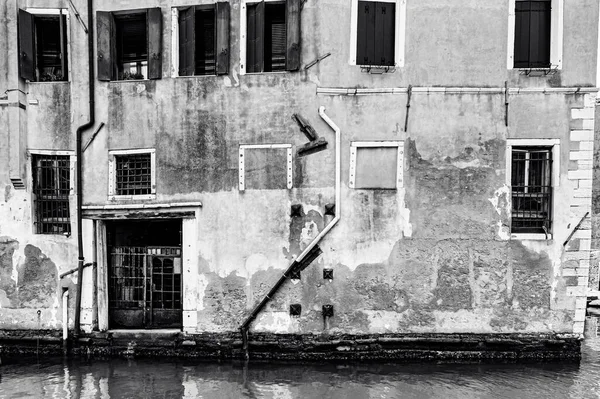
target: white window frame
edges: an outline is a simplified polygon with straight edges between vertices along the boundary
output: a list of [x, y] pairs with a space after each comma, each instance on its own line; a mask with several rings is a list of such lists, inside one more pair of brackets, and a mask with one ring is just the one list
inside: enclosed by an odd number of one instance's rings
[[[556, 196], [556, 190], [560, 185], [560, 139], [508, 139], [506, 147], [506, 178], [505, 183], [509, 190], [509, 207], [511, 214], [512, 212], [512, 147], [552, 147], [552, 175], [551, 179], [552, 187], [552, 199], [554, 200]], [[511, 230], [510, 239], [523, 240], [553, 240], [553, 232], [547, 235], [535, 233], [512, 233], [512, 215], [511, 216]], [[551, 220], [554, 226], [556, 219], [556, 207], [553, 200], [551, 214]]]
[[[156, 198], [156, 172], [155, 149], [130, 149], [126, 150], [109, 150], [109, 176], [108, 199], [112, 201], [117, 200], [148, 200]], [[150, 154], [151, 164], [151, 194], [139, 195], [119, 195], [115, 194], [116, 190], [116, 167], [115, 156], [126, 155], [133, 155], [135, 154]]]
[[66, 43], [67, 51], [67, 69], [68, 79], [64, 81], [44, 82], [33, 82], [29, 81], [28, 83], [34, 83], [32, 84], [40, 83], [44, 84], [49, 83], [62, 83], [71, 82], [72, 76], [71, 67], [72, 69], [71, 46], [70, 17], [69, 10], [68, 8], [27, 8], [23, 10], [29, 13], [29, 14], [41, 16], [46, 15], [65, 15], [66, 19], [67, 45]]
[[287, 156], [286, 166], [287, 172], [287, 189], [293, 189], [293, 163], [292, 144], [240, 144], [239, 149], [239, 191], [245, 191], [246, 187], [245, 180], [245, 154], [246, 150], [259, 149], [285, 149]]
[[[550, 62], [551, 64], [550, 69], [562, 69], [563, 47], [563, 36], [564, 0], [551, 0], [551, 5]], [[516, 0], [508, 0], [509, 4], [508, 27], [507, 58], [507, 69], [514, 69], [518, 70], [525, 69], [540, 69], [545, 70], [550, 68], [514, 68], [515, 25], [515, 7]]]
[[[261, 0], [241, 0], [240, 9], [240, 37], [241, 35], [240, 44], [240, 57], [239, 61], [240, 69], [240, 75], [244, 75], [248, 74], [255, 75], [266, 73], [271, 74], [284, 73], [288, 73], [288, 71], [259, 72], [251, 73], [246, 73], [246, 63], [247, 41], [247, 4], [254, 4], [262, 2]], [[284, 0], [262, 0], [266, 3], [271, 2], [287, 2]]]
[[349, 184], [349, 188], [355, 189], [355, 184], [357, 161], [357, 156], [358, 148], [382, 148], [397, 147], [397, 156], [396, 163], [397, 161], [396, 189], [403, 187], [404, 177], [403, 179], [404, 165], [404, 141], [352, 141], [350, 148], [350, 163]]
[[[75, 174], [76, 160], [76, 155], [75, 151], [65, 150], [46, 150], [28, 149], [27, 153], [29, 160], [27, 163], [29, 169], [28, 178], [28, 183], [31, 188], [31, 193], [33, 198], [33, 166], [31, 161], [34, 155], [63, 156], [69, 156], [69, 170], [70, 174], [69, 185], [69, 203], [70, 211], [73, 211], [73, 205], [72, 198], [76, 193], [76, 178]], [[32, 197], [31, 215], [32, 221], [36, 221], [35, 208]], [[34, 224], [32, 224], [32, 233], [38, 235], [46, 235], [41, 233], [36, 233]], [[73, 219], [70, 215], [71, 231], [73, 231]]]
[[[404, 67], [406, 32], [406, 0], [360, 0], [363, 1], [376, 1], [396, 4], [395, 11], [395, 42], [394, 57], [395, 67]], [[358, 0], [351, 0], [351, 23], [349, 64], [355, 66], [357, 65], [356, 59], [357, 49], [357, 35], [358, 13]], [[365, 67], [370, 67], [367, 65], [359, 65]], [[381, 66], [372, 66], [376, 68]]]

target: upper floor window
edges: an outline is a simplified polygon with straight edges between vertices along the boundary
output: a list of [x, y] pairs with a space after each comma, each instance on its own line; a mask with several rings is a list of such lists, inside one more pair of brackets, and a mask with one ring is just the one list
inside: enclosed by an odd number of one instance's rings
[[70, 222], [69, 196], [71, 193], [71, 164], [69, 155], [62, 155], [32, 154], [32, 168], [34, 220], [34, 229], [36, 234], [57, 234], [70, 233], [71, 229]]
[[19, 68], [21, 77], [30, 81], [45, 82], [68, 80], [67, 31], [67, 17], [64, 10], [39, 10], [43, 13], [32, 13], [19, 9]]
[[241, 73], [254, 73], [298, 70], [300, 66], [300, 0], [275, 1], [265, 0], [267, 1], [255, 2], [245, 1], [242, 7], [242, 32], [245, 32], [245, 40], [242, 47]]
[[179, 46], [177, 59], [179, 76], [206, 75], [219, 75], [228, 73], [229, 63], [229, 34], [230, 8], [228, 2], [218, 2], [212, 5], [200, 6], [192, 6], [185, 9], [177, 10], [178, 16], [178, 38], [176, 42]]
[[122, 12], [97, 11], [98, 59], [98, 79], [104, 81], [115, 80], [160, 79], [162, 71], [162, 16], [160, 7], [150, 9]]
[[109, 152], [109, 199], [149, 199], [154, 198], [156, 192], [155, 173], [155, 153], [153, 149], [143, 149], [139, 150], [113, 150]]
[[509, 16], [509, 53], [508, 68], [540, 68], [545, 69], [562, 67], [562, 37], [563, 27], [562, 20], [563, 0], [509, 0], [510, 11]]
[[403, 58], [405, 37], [404, 29], [406, 14], [406, 0], [382, 0], [378, 1], [366, 0], [352, 0], [352, 13], [350, 55], [350, 64], [355, 65], [381, 67], [387, 67], [402, 66], [404, 62]]

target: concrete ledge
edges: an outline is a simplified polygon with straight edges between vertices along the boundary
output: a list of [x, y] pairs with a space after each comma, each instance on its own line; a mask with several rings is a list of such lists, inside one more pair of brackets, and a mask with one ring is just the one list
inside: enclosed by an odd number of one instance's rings
[[[248, 343], [250, 359], [261, 360], [279, 359], [288, 360], [375, 360], [379, 359], [398, 360], [459, 360], [476, 361], [483, 360], [500, 361], [580, 359], [580, 335], [576, 334], [382, 334], [356, 335], [307, 335], [250, 333]], [[120, 331], [116, 332], [94, 333], [84, 335], [75, 342], [71, 339], [67, 349], [72, 355], [83, 354], [94, 356], [137, 357], [173, 357], [223, 359], [244, 358], [240, 333], [204, 334], [186, 334], [182, 332], [160, 331], [147, 333]], [[48, 340], [41, 337], [37, 346], [36, 332], [0, 331], [0, 355], [36, 353], [45, 354], [62, 354], [63, 347], [55, 332], [41, 331], [39, 335], [53, 338]]]

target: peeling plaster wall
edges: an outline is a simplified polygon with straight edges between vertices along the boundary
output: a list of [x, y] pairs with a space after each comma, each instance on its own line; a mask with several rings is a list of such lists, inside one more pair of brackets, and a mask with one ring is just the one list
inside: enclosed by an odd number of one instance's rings
[[[292, 73], [239, 75], [239, 0], [231, 1], [230, 74], [217, 77], [171, 78], [171, 6], [210, 3], [204, 0], [166, 1], [103, 0], [97, 10], [119, 10], [161, 6], [163, 14], [163, 79], [152, 81], [96, 82], [96, 121], [107, 123], [84, 154], [84, 205], [108, 205], [108, 150], [139, 148], [156, 148], [157, 193], [155, 203], [203, 202], [194, 222], [198, 237], [192, 257], [190, 312], [196, 314], [190, 332], [234, 332], [285, 269], [331, 219], [323, 210], [335, 200], [335, 159], [333, 134], [316, 112], [321, 104], [342, 130], [342, 219], [321, 244], [324, 254], [302, 272], [300, 281], [286, 282], [253, 324], [253, 331], [298, 333], [491, 332], [580, 332], [582, 284], [586, 285], [585, 252], [590, 239], [578, 233], [565, 250], [562, 245], [591, 199], [578, 200], [575, 193], [592, 180], [578, 177], [580, 163], [571, 159], [571, 152], [581, 150], [591, 139], [575, 140], [571, 132], [589, 129], [589, 118], [574, 118], [572, 110], [589, 108], [591, 95], [554, 92], [510, 94], [507, 128], [505, 124], [505, 94], [413, 93], [408, 130], [404, 131], [407, 95], [333, 96], [315, 94], [317, 87], [376, 88], [418, 86], [476, 87], [521, 87], [550, 88], [594, 85], [597, 33], [598, 10], [590, 0], [570, 0], [565, 6], [564, 70], [545, 77], [527, 77], [506, 68], [507, 2], [431, 0], [407, 3], [406, 65], [392, 74], [370, 75], [349, 64], [350, 2], [339, 0], [308, 0], [302, 11], [302, 66], [326, 52], [333, 54], [308, 70]], [[74, 237], [32, 235], [31, 191], [14, 191], [4, 171], [7, 161], [1, 156], [0, 237], [0, 328], [38, 328], [36, 310], [42, 308], [41, 326], [59, 328], [61, 286], [73, 286], [75, 280], [60, 283], [57, 275], [77, 265]], [[560, 188], [556, 190], [553, 241], [509, 241], [510, 195], [506, 184], [506, 140], [512, 138], [556, 138], [561, 140]], [[86, 36], [71, 13], [71, 83], [26, 85], [18, 79], [15, 65], [0, 73], [0, 89], [19, 84], [38, 105], [27, 105], [21, 128], [29, 149], [74, 150], [74, 130], [87, 119]], [[293, 189], [238, 190], [238, 150], [240, 144], [289, 143], [296, 149], [307, 141], [290, 117], [294, 113], [302, 114], [329, 143], [328, 150], [293, 160]], [[358, 140], [401, 140], [405, 142], [404, 187], [394, 190], [355, 190], [348, 187], [350, 142]], [[16, 6], [54, 7], [65, 4], [57, 0], [11, 0], [0, 6], [0, 17], [7, 21], [8, 31], [0, 40], [1, 54], [16, 52]], [[90, 325], [92, 281], [90, 271], [84, 276], [84, 323]], [[86, 262], [91, 258], [91, 222], [85, 221]], [[320, 311], [323, 304], [334, 304], [335, 317], [324, 321]], [[302, 317], [290, 318], [289, 304], [302, 304]], [[75, 0], [75, 5], [87, 22], [85, 0]], [[322, 268], [334, 269], [334, 280], [322, 280]], [[0, 106], [0, 123], [10, 122], [6, 107]], [[291, 205], [303, 205], [301, 216], [290, 216]], [[2, 135], [0, 154], [10, 151]]]

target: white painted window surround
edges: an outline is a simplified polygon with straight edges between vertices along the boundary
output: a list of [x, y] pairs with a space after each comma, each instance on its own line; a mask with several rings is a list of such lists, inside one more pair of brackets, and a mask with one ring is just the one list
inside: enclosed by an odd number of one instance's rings
[[[555, 197], [556, 191], [560, 184], [560, 139], [508, 139], [506, 150], [506, 178], [505, 183], [509, 190], [512, 185], [512, 146], [525, 147], [552, 147], [552, 178], [553, 198]], [[523, 240], [552, 240], [553, 234], [544, 235], [546, 234], [524, 233], [515, 234], [511, 233], [510, 239]], [[551, 219], [554, 223], [556, 219], [556, 208], [553, 203], [552, 210], [552, 215]], [[509, 209], [512, 209], [512, 191], [509, 196]]]
[[[395, 44], [394, 59], [396, 67], [403, 67], [405, 62], [404, 58], [406, 35], [406, 0], [360, 0], [363, 1], [376, 1], [396, 4], [395, 27]], [[358, 0], [351, 0], [351, 22], [350, 43], [349, 54], [350, 52], [349, 65], [356, 65], [357, 41], [358, 9]]]
[[65, 15], [66, 19], [67, 29], [66, 28], [67, 36], [67, 70], [68, 78], [66, 81], [48, 82], [27, 82], [32, 84], [43, 83], [41, 84], [54, 83], [61, 83], [70, 82], [72, 78], [72, 74], [71, 67], [72, 69], [71, 46], [70, 17], [69, 9], [65, 8], [26, 8], [25, 11], [33, 15]]
[[[563, 28], [564, 6], [564, 0], [551, 0], [551, 33], [550, 56], [551, 68], [562, 69], [563, 47]], [[508, 0], [509, 5], [508, 26], [507, 59], [507, 69], [514, 69], [515, 22], [515, 0]]]
[[[156, 198], [156, 172], [155, 149], [129, 149], [125, 150], [109, 150], [109, 175], [108, 198], [110, 200], [129, 200], [133, 199], [138, 200], [147, 200]], [[115, 156], [124, 155], [131, 155], [133, 154], [150, 154], [151, 162], [151, 194], [143, 195], [116, 195], [116, 167]]]
[[359, 148], [384, 148], [395, 147], [397, 148], [396, 169], [396, 189], [403, 187], [404, 159], [404, 141], [352, 141], [350, 149], [350, 164], [349, 183], [349, 187], [353, 189], [356, 187], [357, 161], [357, 153]]
[[286, 150], [286, 166], [287, 176], [286, 185], [289, 190], [293, 187], [293, 165], [292, 144], [240, 144], [239, 149], [239, 191], [246, 191], [245, 165], [246, 151], [257, 149], [279, 149]]
[[[30, 157], [33, 155], [63, 156], [69, 156], [70, 176], [69, 186], [70, 188], [70, 195], [74, 195], [76, 193], [75, 176], [76, 156], [75, 151], [65, 150], [45, 150], [29, 149], [27, 152]], [[33, 187], [33, 177], [31, 172], [28, 174], [31, 180], [29, 182], [29, 187]], [[30, 168], [31, 166], [31, 162], [29, 162]]]

